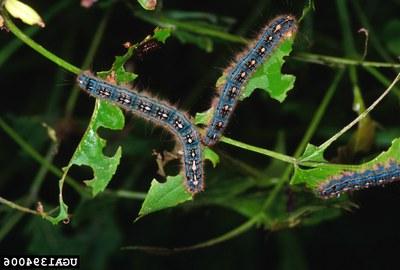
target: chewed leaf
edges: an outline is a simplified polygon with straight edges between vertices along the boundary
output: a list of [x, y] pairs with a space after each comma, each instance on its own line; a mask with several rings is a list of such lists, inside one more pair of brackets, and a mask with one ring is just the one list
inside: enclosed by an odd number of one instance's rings
[[[366, 172], [371, 172], [378, 169], [382, 170], [393, 162], [400, 164], [400, 138], [393, 140], [391, 147], [387, 151], [383, 152], [371, 161], [358, 165], [323, 164], [322, 162], [317, 168], [309, 169], [302, 169], [297, 167], [291, 181], [291, 185], [304, 183], [308, 187], [314, 190], [318, 189], [320, 185], [332, 179], [338, 179], [342, 176], [353, 175], [360, 175]], [[373, 181], [372, 177], [370, 181]], [[364, 186], [360, 186], [361, 189]]]
[[326, 179], [333, 175], [340, 173], [343, 169], [339, 166], [341, 165], [336, 166], [332, 165], [333, 166], [325, 166], [321, 165], [321, 167], [309, 169], [303, 169], [299, 167], [296, 167], [290, 183], [293, 185], [300, 184], [306, 184], [306, 186], [312, 189], [316, 188], [317, 187], [319, 183], [326, 181]]
[[120, 109], [104, 101], [96, 100], [96, 105], [89, 125], [84, 135], [74, 153], [68, 165], [63, 169], [64, 171], [63, 177], [59, 180], [59, 212], [56, 217], [48, 216], [43, 217], [54, 224], [56, 224], [63, 220], [68, 218], [68, 207], [63, 200], [63, 186], [69, 169], [74, 165], [86, 165], [92, 168], [94, 176], [93, 179], [87, 180], [85, 182], [91, 189], [93, 197], [105, 189], [115, 172], [119, 164], [121, 155], [121, 147], [118, 148], [114, 156], [110, 157], [104, 155], [103, 150], [106, 144], [106, 141], [98, 136], [97, 131], [101, 127], [117, 130], [118, 129], [122, 129], [124, 125], [124, 117]]
[[118, 148], [114, 156], [110, 157], [104, 155], [103, 150], [106, 144], [106, 141], [98, 136], [97, 131], [99, 127], [104, 127], [110, 129], [122, 129], [124, 125], [124, 117], [120, 109], [104, 101], [97, 100], [95, 109], [90, 123], [81, 141], [74, 154], [70, 164], [83, 165], [89, 165], [93, 170], [94, 174], [94, 178], [90, 180], [86, 180], [84, 183], [92, 188], [92, 193], [94, 196], [105, 189], [115, 172], [119, 163], [121, 155], [121, 147]]
[[[121, 156], [121, 147], [119, 147], [113, 156], [105, 156], [102, 151], [106, 145], [106, 141], [97, 134], [98, 128], [102, 127], [110, 129], [122, 129], [124, 125], [124, 117], [120, 108], [105, 101], [96, 100], [96, 105], [89, 125], [80, 143], [76, 149], [68, 165], [65, 167], [63, 176], [59, 182], [59, 199], [60, 209], [57, 217], [44, 217], [55, 224], [68, 217], [68, 206], [64, 203], [62, 191], [64, 182], [69, 169], [74, 165], [86, 165], [92, 168], [93, 172], [93, 178], [83, 182], [91, 188], [91, 192], [94, 197], [100, 192], [104, 191], [111, 180], [119, 164]], [[98, 76], [105, 79], [114, 80], [118, 83], [128, 83], [135, 79], [137, 75], [133, 73], [125, 71], [124, 65], [132, 57], [137, 45], [129, 45], [127, 51], [124, 55], [116, 57], [111, 69], [107, 71], [97, 73]], [[156, 29], [153, 38], [157, 38], [163, 41], [169, 36], [170, 30]]]
[[286, 98], [287, 92], [293, 88], [296, 77], [292, 75], [282, 74], [281, 69], [285, 61], [284, 61], [283, 57], [289, 55], [292, 49], [294, 38], [286, 38], [276, 49], [273, 53], [257, 70], [251, 77], [243, 92], [242, 91], [241, 100], [242, 100], [250, 96], [255, 89], [262, 89], [267, 92], [268, 92], [271, 97], [281, 102]]
[[55, 217], [49, 216], [45, 216], [45, 218], [54, 224], [56, 224], [63, 220], [68, 218], [68, 207], [63, 200], [63, 186], [69, 169], [74, 165], [86, 165], [92, 168], [94, 177], [92, 179], [84, 181], [91, 189], [93, 197], [105, 189], [115, 172], [119, 164], [121, 156], [121, 147], [118, 148], [114, 156], [110, 157], [104, 155], [103, 150], [106, 144], [106, 141], [98, 136], [97, 132], [98, 128], [102, 127], [117, 130], [123, 128], [125, 120], [123, 115], [121, 109], [105, 101], [96, 100], [96, 104], [89, 124], [68, 165], [63, 169], [64, 173], [59, 182], [59, 214]]
[[116, 56], [113, 64], [111, 69], [107, 71], [99, 72], [98, 71], [97, 75], [102, 78], [106, 78], [107, 76], [111, 76], [115, 78], [118, 83], [128, 83], [136, 79], [138, 75], [134, 73], [126, 71], [124, 66], [127, 61], [131, 58], [136, 47], [134, 46], [130, 46], [125, 54], [121, 56]]
[[161, 183], [154, 179], [152, 180], [150, 189], [143, 203], [139, 213], [139, 218], [143, 216], [166, 208], [173, 207], [177, 205], [186, 201], [192, 200], [192, 195], [187, 192], [183, 184], [183, 175], [178, 175], [176, 176], [168, 176], [165, 183]]
[[214, 168], [215, 168], [220, 161], [219, 155], [211, 149], [209, 147], [205, 147], [203, 151], [204, 153], [204, 159], [206, 160], [210, 160]]

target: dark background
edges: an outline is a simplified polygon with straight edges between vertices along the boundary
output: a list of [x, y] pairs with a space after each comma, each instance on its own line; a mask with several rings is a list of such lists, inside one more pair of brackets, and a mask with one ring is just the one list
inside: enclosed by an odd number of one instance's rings
[[[312, 226], [298, 226], [274, 232], [260, 228], [255, 228], [229, 241], [208, 248], [165, 256], [161, 256], [140, 251], [123, 251], [120, 247], [135, 245], [174, 247], [191, 245], [220, 235], [245, 222], [245, 218], [231, 210], [215, 205], [186, 205], [162, 211], [133, 223], [142, 201], [113, 198], [103, 196], [90, 200], [82, 199], [69, 187], [65, 185], [64, 196], [73, 216], [70, 224], [53, 226], [40, 218], [24, 215], [0, 240], [0, 254], [81, 254], [82, 269], [193, 269], [348, 269], [392, 269], [397, 267], [400, 248], [399, 218], [396, 211], [400, 196], [400, 187], [394, 184], [383, 188], [377, 188], [353, 194], [348, 198], [358, 204], [360, 208]], [[62, 133], [60, 146], [53, 162], [59, 168], [67, 164], [88, 123], [94, 101], [81, 93], [71, 119], [65, 119], [66, 101], [74, 84], [75, 76], [61, 69], [23, 44], [0, 68], [0, 105], [1, 117], [38, 151], [44, 155], [51, 144], [41, 123], [45, 122]], [[276, 145], [279, 131], [284, 134], [286, 153], [293, 153], [334, 75], [335, 67], [311, 64], [289, 58], [284, 71], [297, 76], [295, 87], [283, 104], [258, 91], [238, 107], [225, 135], [250, 144], [271, 149]], [[182, 44], [172, 36], [161, 49], [140, 60], [130, 61], [135, 73], [140, 75], [135, 85], [168, 100], [192, 114], [208, 109], [211, 100], [215, 82], [240, 46], [221, 40], [214, 40], [214, 49], [210, 54], [192, 44]], [[110, 142], [106, 152], [113, 153], [119, 144], [124, 148], [122, 163], [109, 187], [146, 192], [153, 177], [157, 177], [155, 159], [151, 156], [152, 148], [161, 151], [174, 145], [171, 137], [164, 131], [138, 119], [128, 116], [126, 132], [100, 131]], [[99, 22], [107, 9], [96, 5], [90, 9], [81, 8], [76, 0], [46, 23], [47, 27], [32, 38], [49, 50], [76, 66], [82, 63]], [[300, 17], [305, 3], [301, 1], [164, 1], [162, 9], [169, 10], [200, 11], [233, 18], [235, 22], [229, 32], [251, 38], [266, 21], [279, 14], [288, 13]], [[306, 52], [343, 57], [342, 34], [335, 1], [315, 1], [316, 10], [310, 13], [300, 27], [293, 54]], [[40, 166], [5, 133], [0, 129], [0, 195], [17, 203], [21, 202], [29, 193], [33, 179]], [[126, 41], [139, 41], [152, 32], [154, 26], [133, 16], [121, 1], [113, 5], [107, 29], [91, 66], [93, 71], [108, 70], [115, 56], [125, 52], [121, 45]], [[316, 145], [323, 142], [357, 116], [352, 110], [352, 86], [346, 73], [312, 141]], [[371, 113], [378, 126], [374, 143], [367, 153], [357, 154], [350, 162], [359, 162], [388, 148], [392, 139], [399, 137], [399, 99], [394, 95], [390, 95]], [[396, 61], [396, 55], [385, 47], [392, 37], [383, 31], [389, 22], [400, 17], [400, 1], [358, 1], [359, 5], [375, 31], [370, 33], [381, 41], [387, 53]], [[257, 168], [265, 168], [271, 160], [262, 156], [219, 143], [215, 149]], [[358, 68], [359, 82], [366, 104], [371, 104], [386, 87], [362, 69]], [[49, 172], [40, 188], [38, 199], [49, 207], [57, 205], [57, 177]], [[221, 165], [213, 170], [208, 164], [206, 168], [211, 190], [215, 179], [227, 182], [236, 174], [232, 164], [223, 159]], [[351, 23], [349, 27], [355, 41], [357, 51], [361, 56], [365, 37], [356, 31], [363, 26], [351, 1], [346, 1]], [[17, 213], [2, 205], [0, 209], [0, 225], [3, 229]], [[347, 143], [351, 135], [350, 131], [328, 149], [327, 158], [335, 157], [338, 147]], [[87, 179], [91, 174], [89, 168], [73, 168], [70, 175], [76, 179]], [[0, 52], [15, 37], [10, 33], [0, 31]], [[31, 5], [43, 15], [50, 5], [47, 1], [29, 1]], [[386, 62], [374, 48], [370, 46], [366, 60]], [[396, 73], [391, 69], [381, 69], [391, 81]], [[169, 170], [177, 173], [177, 166], [171, 165]], [[140, 6], [133, 0], [133, 5], [139, 10]], [[298, 196], [310, 192], [302, 190]]]

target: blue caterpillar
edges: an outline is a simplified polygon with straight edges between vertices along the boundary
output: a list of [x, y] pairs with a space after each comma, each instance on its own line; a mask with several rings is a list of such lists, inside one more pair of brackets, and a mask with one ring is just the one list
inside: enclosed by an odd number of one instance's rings
[[183, 147], [183, 165], [186, 179], [185, 181], [188, 192], [194, 194], [204, 190], [203, 162], [200, 136], [193, 124], [186, 115], [167, 103], [138, 93], [132, 90], [112, 84], [93, 76], [88, 71], [80, 74], [77, 78], [78, 85], [86, 92], [90, 95], [101, 99], [109, 101], [126, 110], [138, 116], [149, 120], [156, 124], [164, 126], [176, 136]]
[[361, 172], [344, 172], [337, 176], [330, 177], [330, 179], [322, 183], [317, 190], [319, 196], [326, 199], [339, 196], [343, 193], [366, 188], [374, 186], [380, 186], [394, 182], [400, 180], [400, 163], [394, 160], [390, 160], [387, 165], [377, 164], [371, 169], [367, 169]]
[[248, 47], [247, 51], [239, 55], [233, 66], [228, 68], [226, 82], [224, 86], [220, 89], [221, 94], [211, 122], [204, 138], [202, 138], [195, 127], [186, 115], [167, 103], [129, 89], [115, 85], [100, 79], [92, 75], [88, 72], [84, 72], [79, 75], [77, 79], [78, 85], [86, 92], [90, 95], [100, 99], [107, 100], [138, 116], [149, 120], [156, 124], [162, 125], [172, 132], [178, 139], [183, 148], [182, 162], [184, 167], [186, 188], [190, 193], [194, 194], [204, 190], [204, 180], [202, 152], [202, 143], [205, 145], [214, 145], [220, 138], [238, 101], [240, 92], [250, 76], [268, 57], [279, 44], [283, 40], [293, 35], [297, 29], [297, 24], [294, 17], [289, 15], [277, 17], [265, 27], [256, 41]]
[[212, 104], [217, 104], [211, 121], [207, 128], [206, 135], [201, 139], [205, 145], [211, 146], [218, 142], [224, 131], [228, 123], [234, 109], [238, 102], [241, 90], [243, 89], [251, 75], [263, 62], [265, 62], [282, 41], [292, 36], [297, 31], [297, 23], [295, 17], [288, 15], [280, 16], [271, 21], [263, 30], [259, 36], [244, 52], [239, 55], [230, 67], [224, 72], [226, 74], [226, 82], [218, 91], [220, 96]]

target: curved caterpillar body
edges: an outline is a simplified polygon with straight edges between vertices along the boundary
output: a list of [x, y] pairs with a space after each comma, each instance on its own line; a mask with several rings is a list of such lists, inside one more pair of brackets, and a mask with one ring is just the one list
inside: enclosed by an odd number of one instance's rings
[[251, 75], [268, 57], [281, 42], [286, 38], [290, 37], [296, 32], [297, 28], [296, 19], [292, 16], [287, 15], [280, 16], [271, 21], [264, 29], [254, 44], [238, 56], [233, 66], [229, 67], [223, 74], [227, 74], [225, 84], [219, 89], [220, 95], [213, 117], [207, 129], [206, 134], [202, 139], [205, 145], [214, 145], [221, 137], [227, 125], [240, 96], [240, 92], [247, 82]]
[[220, 138], [238, 101], [241, 92], [251, 75], [268, 57], [283, 40], [292, 36], [297, 31], [297, 23], [295, 17], [288, 15], [280, 16], [271, 21], [263, 30], [258, 39], [236, 58], [236, 61], [223, 73], [226, 74], [226, 83], [218, 90], [220, 94], [219, 100], [212, 103], [217, 103], [213, 117], [207, 129], [206, 134], [202, 139], [204, 144], [209, 146], [215, 144]]
[[375, 165], [373, 169], [367, 169], [362, 172], [346, 172], [341, 174], [337, 176], [330, 177], [327, 181], [322, 183], [317, 189], [318, 195], [323, 198], [326, 199], [339, 196], [343, 193], [346, 192], [363, 189], [374, 186], [379, 186], [391, 183], [396, 181], [400, 181], [400, 161], [391, 160], [386, 164], [379, 164]]
[[77, 78], [78, 85], [86, 92], [90, 95], [102, 99], [107, 100], [132, 113], [138, 116], [149, 120], [157, 124], [164, 126], [178, 138], [183, 147], [183, 164], [186, 180], [186, 187], [189, 192], [193, 194], [200, 192], [204, 189], [204, 182], [203, 165], [201, 143], [199, 134], [186, 115], [177, 110], [176, 108], [166, 103], [140, 94], [129, 89], [112, 84], [93, 76], [88, 71], [80, 74]]

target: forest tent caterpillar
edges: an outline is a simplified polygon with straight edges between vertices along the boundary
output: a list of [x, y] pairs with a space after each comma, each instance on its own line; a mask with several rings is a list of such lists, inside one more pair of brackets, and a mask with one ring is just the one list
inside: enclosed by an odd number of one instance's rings
[[382, 186], [396, 181], [400, 181], [400, 162], [392, 159], [391, 158], [388, 162], [384, 163], [379, 163], [375, 165], [371, 168], [366, 169], [361, 172], [344, 172], [338, 175], [332, 176], [328, 179], [320, 184], [317, 188], [317, 192], [320, 197], [326, 199], [339, 196], [343, 193], [368, 188], [374, 186]]
[[218, 90], [220, 97], [215, 98], [212, 104], [217, 104], [213, 117], [202, 140], [205, 145], [211, 146], [217, 143], [227, 125], [240, 96], [240, 92], [244, 87], [254, 71], [269, 57], [282, 41], [293, 36], [297, 30], [297, 23], [295, 18], [289, 14], [283, 16], [279, 16], [274, 19], [263, 29], [261, 33], [255, 41], [251, 43], [248, 48], [238, 55], [232, 65], [225, 70], [223, 74], [227, 74], [226, 81]]
[[186, 115], [167, 103], [138, 93], [127, 88], [115, 85], [100, 79], [92, 75], [88, 72], [84, 72], [77, 76], [78, 86], [90, 95], [101, 99], [109, 101], [126, 110], [138, 116], [149, 120], [156, 124], [164, 126], [173, 134], [178, 138], [183, 147], [183, 154], [182, 158], [186, 181], [186, 189], [193, 194], [200, 192], [204, 189], [204, 179], [202, 153], [200, 136], [194, 126]]

